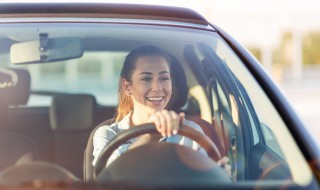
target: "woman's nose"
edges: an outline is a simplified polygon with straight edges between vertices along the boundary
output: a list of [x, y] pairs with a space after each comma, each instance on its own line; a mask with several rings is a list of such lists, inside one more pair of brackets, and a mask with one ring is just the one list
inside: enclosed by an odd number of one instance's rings
[[162, 89], [162, 86], [159, 80], [153, 80], [152, 85], [152, 89], [153, 91], [157, 91]]

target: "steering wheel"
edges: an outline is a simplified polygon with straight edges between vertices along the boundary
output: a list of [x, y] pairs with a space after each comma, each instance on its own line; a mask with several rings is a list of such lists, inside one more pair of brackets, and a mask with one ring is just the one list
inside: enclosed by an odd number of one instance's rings
[[[137, 126], [132, 127], [129, 129], [121, 132], [111, 141], [109, 143], [101, 152], [97, 160], [94, 172], [94, 176], [98, 176], [105, 167], [108, 160], [113, 152], [117, 148], [122, 144], [135, 137], [148, 133], [158, 133], [154, 123], [147, 123], [149, 124], [144, 124]], [[217, 147], [206, 135], [201, 133], [197, 131], [193, 128], [185, 125], [181, 125], [178, 131], [179, 135], [187, 137], [193, 140], [199, 144], [206, 151], [208, 155], [212, 160], [216, 162], [221, 159], [221, 155]], [[174, 144], [172, 143], [156, 143], [159, 144]], [[138, 148], [130, 150], [126, 154]], [[123, 156], [122, 154], [117, 160]], [[185, 146], [183, 147], [191, 149]], [[177, 145], [181, 147], [181, 145]], [[147, 145], [142, 145], [145, 146]]]

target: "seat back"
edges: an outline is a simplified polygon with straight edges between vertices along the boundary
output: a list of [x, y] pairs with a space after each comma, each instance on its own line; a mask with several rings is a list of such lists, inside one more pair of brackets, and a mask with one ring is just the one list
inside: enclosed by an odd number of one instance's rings
[[93, 176], [94, 169], [94, 165], [93, 167], [92, 163], [94, 159], [93, 154], [93, 148], [94, 150], [93, 143], [93, 136], [96, 130], [101, 126], [106, 125], [110, 125], [115, 122], [115, 118], [104, 121], [93, 129], [88, 139], [85, 151], [84, 152], [83, 172], [83, 177], [84, 181], [90, 181], [94, 179], [94, 174]]
[[[19, 68], [1, 68], [0, 71], [2, 75], [0, 74], [0, 78], [8, 84], [11, 88], [6, 89], [6, 92], [2, 92], [4, 97], [5, 95], [6, 103], [10, 108], [10, 114], [7, 116], [0, 115], [9, 119], [10, 121], [10, 128], [9, 125], [1, 125], [1, 129], [7, 131], [25, 136], [31, 139], [35, 142], [39, 153], [39, 159], [47, 161], [52, 161], [52, 135], [49, 122], [49, 116], [48, 107], [40, 106], [42, 107], [32, 107], [26, 106], [29, 100], [31, 92], [30, 85], [31, 87], [31, 76], [28, 70], [23, 69]], [[7, 77], [3, 76], [4, 75], [7, 75]]]
[[3, 130], [8, 129], [10, 122], [9, 105], [12, 106], [24, 105], [28, 102], [30, 91], [30, 87], [31, 79], [30, 75], [28, 71], [23, 69], [4, 68], [0, 68], [0, 93], [1, 97], [0, 102], [0, 118], [1, 124], [0, 128]]
[[27, 87], [23, 86], [24, 77], [30, 78], [26, 70], [18, 69], [1, 68], [0, 71], [0, 126], [1, 130], [0, 135], [0, 155], [2, 155], [0, 158], [0, 171], [12, 165], [20, 163], [39, 159], [38, 149], [34, 141], [27, 137], [19, 134], [8, 132], [9, 128], [10, 130], [11, 122], [9, 108], [9, 103], [14, 104], [19, 104], [26, 103], [27, 98], [20, 98], [23, 96], [19, 95], [21, 91], [25, 91]]
[[68, 94], [64, 95], [59, 95], [54, 97], [49, 111], [50, 117], [50, 122], [51, 128], [53, 132], [53, 161], [58, 164], [64, 167], [76, 175], [77, 177], [82, 178], [83, 166], [83, 151], [86, 146], [86, 141], [83, 139], [88, 139], [89, 135], [92, 130], [94, 121], [94, 115], [96, 107], [96, 101], [94, 96], [86, 94]]

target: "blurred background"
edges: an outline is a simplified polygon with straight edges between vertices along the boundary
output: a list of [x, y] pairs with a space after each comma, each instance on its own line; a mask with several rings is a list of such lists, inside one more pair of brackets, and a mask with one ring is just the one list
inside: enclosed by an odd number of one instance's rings
[[235, 0], [212, 0], [208, 1], [203, 1], [203, 4], [194, 3], [190, 8], [197, 5], [197, 10], [212, 22], [218, 25], [230, 34], [250, 51], [256, 57], [279, 86], [314, 137], [319, 140], [320, 134], [320, 94], [320, 13], [319, 9], [320, 5], [320, 0], [243, 0], [239, 1]]
[[195, 10], [204, 16], [211, 22], [219, 26], [230, 34], [239, 42], [249, 50], [260, 62], [273, 79], [278, 85], [303, 121], [308, 128], [311, 134], [318, 140], [320, 136], [320, 31], [320, 0], [217, 0], [173, 0], [149, 1], [129, 1], [129, 2], [167, 5], [187, 7]]

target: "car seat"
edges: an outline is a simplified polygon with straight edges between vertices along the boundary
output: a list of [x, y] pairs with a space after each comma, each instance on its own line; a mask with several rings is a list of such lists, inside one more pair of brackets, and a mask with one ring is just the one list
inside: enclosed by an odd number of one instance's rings
[[35, 160], [39, 160], [38, 149], [34, 141], [26, 136], [15, 133], [10, 132], [5, 130], [10, 129], [11, 123], [9, 108], [9, 103], [15, 105], [19, 104], [23, 104], [27, 102], [27, 99], [19, 94], [28, 89], [24, 84], [29, 85], [23, 81], [30, 79], [28, 71], [22, 69], [0, 68], [0, 130], [0, 156], [1, 154], [0, 163], [0, 171], [12, 165]]
[[[173, 79], [173, 92], [170, 100], [168, 104], [167, 109], [172, 110], [179, 112], [186, 103], [188, 98], [188, 88], [185, 74], [182, 67], [178, 61], [178, 60], [172, 57], [172, 63], [170, 67]], [[92, 131], [90, 136], [88, 140], [87, 146], [84, 152], [84, 164], [83, 168], [84, 168], [84, 181], [90, 181], [94, 179], [93, 170], [94, 172], [94, 166], [91, 164], [94, 158], [92, 154], [93, 152], [93, 134], [100, 126], [105, 125], [109, 125], [113, 123], [116, 119], [109, 119], [100, 124]], [[221, 153], [224, 152], [219, 138], [213, 126], [208, 122], [196, 116], [186, 116], [187, 119], [193, 121], [199, 125], [203, 130], [206, 135], [214, 142]]]
[[88, 139], [93, 127], [95, 110], [96, 108], [96, 101], [94, 95], [84, 94], [65, 94], [59, 95], [53, 97], [52, 103], [49, 110], [50, 118], [50, 122], [51, 128], [53, 132], [53, 162], [62, 166], [69, 170], [79, 178], [82, 178], [83, 155], [83, 151], [86, 146], [86, 140], [83, 139]]

